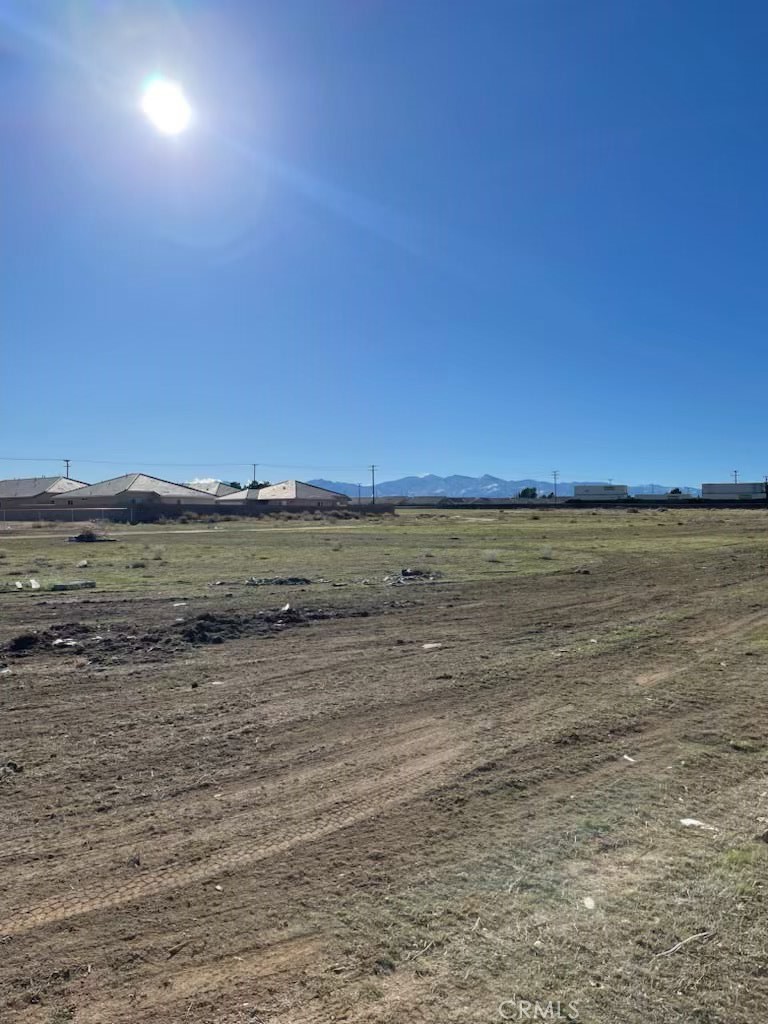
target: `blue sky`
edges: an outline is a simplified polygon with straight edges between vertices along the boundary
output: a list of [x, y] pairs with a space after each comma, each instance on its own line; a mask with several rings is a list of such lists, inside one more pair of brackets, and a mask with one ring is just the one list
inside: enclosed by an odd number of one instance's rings
[[[0, 457], [73, 458], [73, 475], [92, 480], [139, 468], [175, 479], [198, 474], [242, 478], [251, 461], [271, 480], [294, 475], [356, 480], [373, 460], [382, 479], [423, 472], [546, 477], [555, 466], [564, 478], [689, 483], [768, 474], [764, 447], [768, 241], [768, 72], [765, 62], [768, 10], [764, 3], [493, 0], [167, 0], [0, 0], [0, 115], [2, 398]], [[196, 113], [190, 131], [173, 139], [157, 134], [138, 109], [142, 81], [155, 72], [182, 82]], [[0, 462], [2, 476], [57, 471], [57, 461]]]

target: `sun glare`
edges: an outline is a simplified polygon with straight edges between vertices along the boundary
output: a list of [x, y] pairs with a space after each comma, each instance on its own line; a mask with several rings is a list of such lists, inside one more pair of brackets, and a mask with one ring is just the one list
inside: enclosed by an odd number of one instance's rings
[[142, 92], [141, 109], [158, 132], [167, 135], [178, 135], [186, 130], [192, 118], [192, 110], [180, 85], [163, 77], [154, 77], [147, 82]]

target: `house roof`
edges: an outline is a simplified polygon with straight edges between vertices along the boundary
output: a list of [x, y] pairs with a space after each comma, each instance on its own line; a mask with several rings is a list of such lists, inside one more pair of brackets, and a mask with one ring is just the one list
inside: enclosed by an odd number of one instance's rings
[[144, 494], [149, 493], [173, 497], [196, 497], [202, 502], [206, 496], [205, 492], [183, 485], [164, 480], [140, 473], [133, 473], [124, 475], [83, 487], [78, 490], [77, 499], [113, 497], [128, 492]]
[[247, 500], [253, 501], [258, 500], [260, 490], [251, 488], [246, 488], [217, 496], [217, 501], [224, 502], [230, 501], [233, 502], [241, 502]]
[[258, 489], [245, 489], [225, 495], [217, 500], [224, 502], [246, 501], [305, 500], [340, 499], [344, 501], [349, 501], [347, 495], [335, 492], [296, 480], [289, 480]]
[[197, 481], [187, 482], [184, 486], [204, 492], [215, 497], [221, 497], [227, 495], [236, 491], [237, 489], [221, 481], [215, 480], [199, 480]]
[[60, 476], [51, 476], [49, 477], [41, 477], [0, 480], [0, 499], [19, 498], [32, 498], [44, 493], [49, 493], [53, 494], [62, 493], [86, 486], [83, 482]]
[[288, 480], [259, 489], [258, 495], [259, 500], [300, 500], [341, 499], [345, 501], [349, 500], [347, 495], [336, 492], [297, 480]]

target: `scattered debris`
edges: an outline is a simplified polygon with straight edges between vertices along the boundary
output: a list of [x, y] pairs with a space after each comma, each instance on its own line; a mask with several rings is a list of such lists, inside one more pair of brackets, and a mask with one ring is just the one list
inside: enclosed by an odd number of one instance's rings
[[176, 602], [172, 604], [174, 608], [182, 607], [186, 606], [188, 602], [184, 601], [180, 602]]
[[712, 937], [715, 933], [712, 931], [704, 931], [690, 936], [674, 945], [668, 949], [657, 954], [652, 958], [655, 959], [661, 957], [670, 955], [677, 951], [688, 943], [692, 941]]
[[421, 646], [423, 650], [430, 650], [437, 649], [442, 647], [442, 643], [438, 642], [432, 642], [430, 643], [425, 643]]
[[40, 585], [39, 581], [33, 578], [30, 578], [29, 583], [30, 589], [35, 590], [39, 590], [41, 585]]
[[384, 577], [383, 582], [387, 583], [391, 586], [408, 585], [416, 582], [433, 582], [443, 577], [441, 572], [409, 568], [402, 568], [398, 574], [391, 574]]
[[633, 764], [636, 763], [636, 759], [632, 758], [632, 757], [624, 753], [623, 758], [623, 759], [628, 762]]
[[251, 577], [245, 580], [245, 585], [254, 586], [287, 585], [294, 586], [309, 585], [312, 581], [309, 579], [301, 577], [279, 577], [267, 578]]
[[586, 909], [591, 910], [595, 909], [596, 904], [593, 898], [589, 896], [584, 897], [582, 902]]
[[599, 641], [595, 638], [591, 638], [588, 642], [591, 644], [597, 644], [598, 642]]
[[53, 584], [50, 589], [53, 591], [67, 591], [74, 590], [91, 589], [96, 587], [95, 581], [79, 580]]
[[77, 563], [75, 567], [82, 568], [88, 567], [89, 563], [87, 559], [83, 559]]
[[291, 610], [291, 605], [290, 603], [286, 603], [280, 610], [282, 611], [280, 612], [286, 612]]
[[12, 670], [9, 667], [5, 666], [1, 668], [0, 669], [0, 675], [11, 674]]
[[225, 613], [205, 612], [170, 622], [159, 622], [140, 633], [125, 633], [114, 626], [102, 636], [97, 631], [103, 625], [90, 621], [64, 621], [38, 632], [28, 631], [0, 645], [0, 653], [12, 665], [11, 658], [31, 656], [60, 656], [63, 649], [87, 650], [90, 663], [108, 663], [164, 660], [187, 649], [189, 645], [217, 645], [245, 637], [271, 637], [287, 629], [307, 626], [316, 621], [367, 617], [372, 613], [365, 609], [316, 607], [265, 610], [242, 613], [233, 612]]
[[23, 773], [23, 767], [13, 760], [9, 760], [4, 764], [0, 766], [0, 780], [1, 780], [12, 775]]
[[695, 827], [710, 831], [717, 831], [716, 827], [705, 823], [695, 818], [681, 818], [679, 823], [685, 827]]
[[15, 587], [18, 589], [23, 589], [23, 583], [20, 581], [15, 581]]
[[213, 680], [210, 684], [214, 686], [218, 686], [225, 685], [224, 681], [220, 680]]

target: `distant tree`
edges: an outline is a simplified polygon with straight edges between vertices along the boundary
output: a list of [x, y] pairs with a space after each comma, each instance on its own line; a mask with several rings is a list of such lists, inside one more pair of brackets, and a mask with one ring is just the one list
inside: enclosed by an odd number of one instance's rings
[[671, 495], [678, 495], [682, 494], [682, 492], [681, 488], [677, 487], [673, 488], [669, 491], [670, 496]]
[[247, 489], [258, 489], [270, 486], [270, 481], [265, 481], [251, 480], [247, 485]]
[[242, 490], [242, 484], [238, 481], [231, 481], [226, 484], [236, 490]]
[[538, 495], [536, 487], [525, 487], [520, 491], [518, 497], [524, 499], [536, 499]]

